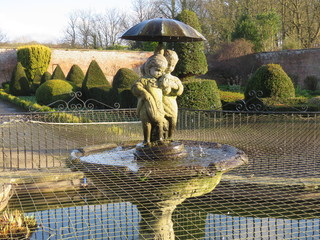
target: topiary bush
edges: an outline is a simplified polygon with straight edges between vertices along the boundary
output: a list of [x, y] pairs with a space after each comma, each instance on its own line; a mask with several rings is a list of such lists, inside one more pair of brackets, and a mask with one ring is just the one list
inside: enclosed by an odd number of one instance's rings
[[74, 92], [79, 91], [79, 87], [78, 87], [74, 84], [68, 81], [64, 80], [56, 79], [52, 79], [54, 80], [49, 80], [44, 83], [37, 89], [36, 94], [35, 93], [37, 103], [43, 105], [48, 105], [54, 103], [55, 101], [62, 100], [68, 102], [71, 98], [71, 97], [70, 93]]
[[46, 71], [45, 74], [44, 72], [41, 78], [41, 84], [42, 84], [48, 80], [52, 79], [51, 78], [51, 74], [50, 73]]
[[100, 67], [94, 59], [90, 64], [88, 68], [84, 79], [82, 85], [82, 90], [84, 94], [87, 99], [94, 99], [101, 102], [106, 104], [110, 103], [109, 101], [111, 89], [111, 85], [106, 78]]
[[126, 68], [120, 68], [117, 72], [113, 79], [112, 86], [114, 88], [119, 88], [124, 89], [126, 88], [131, 89], [131, 88], [135, 81], [139, 79], [139, 75], [137, 73], [130, 69]]
[[51, 79], [55, 79], [66, 80], [65, 74], [63, 72], [59, 64], [58, 63], [55, 69], [52, 74]]
[[245, 98], [250, 100], [250, 92], [254, 91], [256, 92], [261, 91], [262, 95], [260, 96], [264, 98], [266, 97], [285, 98], [295, 97], [295, 89], [292, 81], [288, 75], [287, 75], [279, 64], [267, 64], [260, 67], [252, 76], [248, 81], [245, 91]]
[[118, 92], [118, 96], [117, 100], [122, 108], [136, 108], [137, 106], [137, 97], [135, 97], [132, 93], [131, 89], [127, 88], [119, 88], [117, 92]]
[[[196, 76], [204, 74], [208, 71], [208, 66], [206, 57], [204, 51], [204, 42], [184, 42], [178, 43], [178, 42], [173, 44], [173, 47], [179, 57], [179, 60], [174, 71], [174, 75], [178, 76], [183, 81], [187, 78], [192, 76]], [[184, 10], [177, 16], [177, 20], [178, 20], [187, 24], [194, 28], [201, 33], [201, 26], [198, 19], [196, 13], [189, 10]]]
[[82, 70], [78, 65], [74, 64], [71, 68], [67, 75], [66, 80], [72, 82], [78, 86], [81, 87], [85, 76]]
[[31, 85], [31, 93], [34, 94], [35, 94], [35, 93], [37, 89], [41, 84], [41, 80], [42, 76], [40, 72], [41, 71], [37, 71], [34, 78], [33, 79]]
[[196, 80], [185, 82], [183, 83], [184, 87], [184, 91], [182, 95], [177, 98], [179, 108], [196, 109], [208, 110], [213, 109], [221, 109], [221, 103], [219, 90], [216, 81], [207, 79], [194, 79]]
[[51, 49], [45, 46], [41, 45], [26, 45], [28, 46], [23, 46], [18, 48], [17, 51], [17, 61], [20, 62], [25, 69], [26, 75], [29, 81], [33, 79], [37, 71], [38, 71], [42, 74], [46, 71], [47, 71], [51, 58]]
[[315, 91], [319, 89], [320, 89], [320, 79], [318, 77], [314, 76], [307, 76], [304, 80], [304, 87], [308, 90]]
[[19, 61], [13, 71], [10, 81], [9, 86], [9, 90], [10, 94], [17, 96], [25, 96], [30, 95], [31, 92], [29, 80], [27, 78], [24, 68], [20, 62]]

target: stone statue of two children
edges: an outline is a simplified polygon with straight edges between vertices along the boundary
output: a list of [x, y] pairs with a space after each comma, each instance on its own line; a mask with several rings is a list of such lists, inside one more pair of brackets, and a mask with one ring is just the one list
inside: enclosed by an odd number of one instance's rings
[[166, 139], [170, 140], [176, 127], [178, 111], [178, 108], [176, 100], [177, 96], [181, 95], [183, 91], [183, 86], [179, 78], [172, 75], [171, 74], [175, 67], [178, 61], [178, 56], [174, 51], [161, 49], [155, 51], [154, 55], [148, 58], [146, 62], [141, 67], [141, 72], [143, 76], [135, 82], [131, 89], [133, 94], [138, 98], [137, 113], [142, 123], [144, 139], [144, 146], [154, 142], [161, 143]]

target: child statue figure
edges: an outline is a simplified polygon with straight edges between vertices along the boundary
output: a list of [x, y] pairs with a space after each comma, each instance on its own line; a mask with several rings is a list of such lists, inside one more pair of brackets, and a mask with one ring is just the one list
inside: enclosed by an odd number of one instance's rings
[[170, 50], [166, 50], [164, 54], [165, 58], [167, 59], [168, 65], [164, 75], [159, 79], [159, 84], [163, 91], [163, 105], [165, 113], [165, 117], [168, 122], [168, 133], [166, 134], [166, 138], [171, 139], [174, 131], [175, 131], [177, 122], [178, 112], [178, 107], [176, 99], [178, 95], [179, 97], [183, 92], [183, 85], [179, 78], [175, 76], [171, 75], [178, 61], [178, 56], [175, 51]]
[[159, 86], [158, 79], [163, 75], [168, 66], [167, 61], [162, 52], [153, 55], [142, 65], [141, 70], [143, 76], [135, 82], [131, 89], [133, 94], [138, 98], [137, 111], [138, 116], [142, 122], [143, 131], [144, 139], [144, 144], [148, 145], [152, 142], [163, 142], [164, 131], [165, 115], [163, 104], [163, 95], [162, 90]]
[[159, 49], [142, 65], [141, 70], [143, 76], [134, 83], [131, 90], [134, 95], [138, 98], [137, 113], [142, 123], [144, 139], [143, 145], [150, 145], [150, 143], [163, 143], [163, 139], [171, 139], [173, 133], [176, 127], [178, 111], [178, 105], [177, 107], [176, 97], [182, 94], [183, 90], [183, 85], [179, 79], [171, 74], [178, 60], [177, 54], [174, 51]]

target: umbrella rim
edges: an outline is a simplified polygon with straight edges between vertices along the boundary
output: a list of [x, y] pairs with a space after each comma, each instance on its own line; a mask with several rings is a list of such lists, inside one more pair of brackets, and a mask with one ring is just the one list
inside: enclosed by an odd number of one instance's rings
[[[120, 37], [121, 38], [126, 40], [145, 41], [169, 42], [185, 42], [202, 41], [206, 41], [206, 38], [198, 31], [189, 25], [178, 20], [167, 18], [155, 18], [151, 19], [145, 20], [133, 26], [124, 32]], [[152, 35], [145, 35], [143, 34], [139, 35], [139, 34], [145, 25], [152, 21], [157, 22], [163, 22], [167, 21], [174, 22], [178, 24], [183, 26], [191, 32], [192, 32], [194, 36], [181, 36], [163, 35], [163, 33], [159, 32], [160, 33], [155, 33]], [[134, 35], [131, 32], [135, 32], [133, 31], [140, 31]], [[131, 34], [133, 35], [128, 35], [126, 34]]]

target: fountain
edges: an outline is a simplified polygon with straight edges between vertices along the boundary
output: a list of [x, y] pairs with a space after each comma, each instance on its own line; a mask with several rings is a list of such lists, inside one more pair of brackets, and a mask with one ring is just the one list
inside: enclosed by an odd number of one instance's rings
[[74, 168], [86, 173], [87, 180], [99, 186], [99, 190], [110, 193], [111, 192], [125, 200], [137, 204], [141, 217], [139, 233], [142, 239], [165, 239], [169, 240], [175, 238], [171, 216], [177, 205], [182, 203], [187, 198], [200, 196], [211, 192], [219, 183], [223, 173], [247, 163], [247, 155], [242, 151], [229, 145], [209, 142], [180, 140], [175, 142], [172, 137], [176, 127], [178, 110], [176, 99], [183, 91], [183, 85], [179, 79], [171, 74], [178, 60], [177, 55], [174, 51], [163, 49], [162, 41], [199, 41], [204, 39], [202, 35], [189, 26], [171, 19], [156, 19], [143, 22], [128, 30], [121, 38], [135, 40], [160, 41], [159, 46], [151, 57], [141, 66], [142, 77], [132, 85], [132, 92], [138, 98], [137, 113], [142, 123], [143, 135], [143, 143], [125, 144], [119, 146], [115, 144], [104, 145], [103, 150], [98, 147], [90, 147], [74, 150], [71, 154], [71, 161]]

